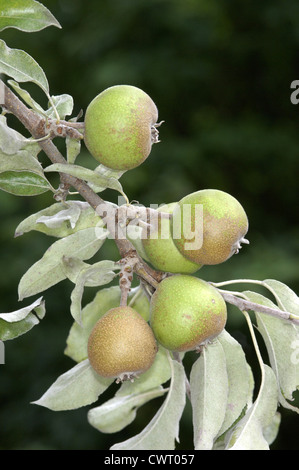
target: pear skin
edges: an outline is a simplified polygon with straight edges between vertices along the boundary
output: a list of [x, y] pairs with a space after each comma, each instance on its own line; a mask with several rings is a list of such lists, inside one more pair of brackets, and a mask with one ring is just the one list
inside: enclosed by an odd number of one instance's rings
[[227, 318], [227, 311], [226, 304], [220, 293], [215, 288], [205, 281], [193, 276], [176, 274], [161, 281], [151, 299], [150, 312], [150, 323], [156, 338], [159, 343], [169, 350], [181, 352], [194, 350], [206, 342], [210, 341], [220, 334], [225, 326]]
[[88, 106], [85, 115], [85, 122], [84, 141], [88, 150], [95, 159], [108, 168], [118, 170], [128, 170], [139, 166], [150, 154], [153, 143], [158, 141], [158, 132], [155, 127], [158, 117], [158, 111], [155, 104], [148, 94], [136, 87], [128, 85], [116, 85], [105, 90], [95, 97]]
[[234, 197], [227, 193], [219, 190], [208, 189], [195, 192], [186, 196], [178, 202], [173, 211], [172, 226], [172, 233], [174, 242], [181, 254], [191, 261], [199, 264], [210, 265], [214, 265], [222, 263], [229, 259], [233, 254], [238, 253], [243, 243], [250, 243], [244, 238], [248, 230], [248, 218], [242, 206]]
[[147, 322], [133, 308], [120, 306], [111, 309], [102, 317], [97, 321], [91, 332], [88, 342], [88, 358], [93, 369], [101, 376], [112, 378], [133, 377], [142, 373], [150, 368], [155, 358], [157, 351], [157, 344], [155, 338], [151, 329]]

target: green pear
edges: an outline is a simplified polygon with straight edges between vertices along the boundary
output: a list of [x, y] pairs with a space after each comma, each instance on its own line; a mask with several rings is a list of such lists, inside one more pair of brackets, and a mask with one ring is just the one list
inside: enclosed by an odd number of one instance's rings
[[108, 168], [118, 170], [128, 170], [137, 167], [147, 158], [151, 151], [152, 144], [158, 141], [158, 132], [155, 126], [158, 116], [158, 111], [155, 104], [148, 94], [136, 87], [128, 85], [116, 85], [106, 89], [93, 99], [87, 108], [85, 118], [85, 123], [84, 140], [88, 150], [95, 159]]
[[155, 358], [157, 351], [157, 343], [150, 327], [137, 311], [128, 306], [122, 306], [111, 309], [97, 321], [90, 334], [88, 341], [88, 358], [93, 369], [101, 376], [123, 380], [137, 376], [150, 368]]
[[150, 311], [150, 324], [156, 338], [159, 343], [169, 350], [181, 352], [193, 350], [213, 339], [221, 333], [225, 326], [227, 318], [227, 311], [226, 304], [218, 290], [205, 281], [193, 276], [181, 274], [177, 274], [166, 278], [160, 282], [151, 300]]
[[[159, 217], [153, 224], [149, 233], [145, 228], [143, 231], [142, 241], [143, 249], [146, 255], [146, 259], [151, 263], [154, 268], [164, 272], [177, 273], [185, 273], [189, 274], [194, 273], [200, 269], [202, 265], [193, 262], [184, 257], [177, 248], [172, 238], [171, 231], [171, 226], [170, 219]], [[171, 214], [177, 203], [171, 203], [161, 206], [157, 211]]]
[[192, 193], [186, 196], [178, 202], [173, 211], [172, 226], [172, 234], [174, 242], [179, 251], [188, 259], [193, 262], [206, 265], [213, 265], [221, 263], [230, 258], [233, 254], [238, 253], [243, 243], [250, 243], [244, 238], [248, 230], [248, 218], [242, 206], [237, 199], [225, 192], [219, 190], [207, 189]]

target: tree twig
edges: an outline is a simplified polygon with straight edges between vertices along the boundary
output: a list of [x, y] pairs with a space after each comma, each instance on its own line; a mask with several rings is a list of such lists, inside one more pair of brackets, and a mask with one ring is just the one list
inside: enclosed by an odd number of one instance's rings
[[[13, 114], [24, 126], [35, 139], [40, 139], [47, 136], [48, 132], [46, 128], [46, 120], [27, 107], [6, 85], [1, 79], [0, 84], [4, 89], [4, 103], [3, 107], [9, 112]], [[114, 239], [119, 251], [121, 257], [134, 256], [137, 261], [134, 268], [135, 273], [147, 283], [149, 283], [155, 288], [162, 278], [163, 273], [154, 270], [143, 261], [129, 240], [124, 237], [117, 238], [117, 234]], [[96, 193], [92, 189], [85, 181], [73, 176], [65, 174], [60, 174], [61, 182], [64, 189], [71, 187], [75, 188], [78, 192], [90, 205], [95, 210], [102, 204], [106, 202]], [[39, 145], [48, 157], [52, 163], [56, 163], [67, 164], [66, 160], [50, 138], [39, 142]], [[116, 223], [115, 220], [110, 223]], [[119, 232], [114, 230], [116, 234]]]
[[268, 315], [288, 321], [296, 325], [299, 325], [299, 317], [291, 313], [274, 308], [255, 303], [239, 297], [223, 290], [218, 289], [225, 301], [237, 307], [242, 311], [246, 311], [251, 310], [260, 313], [264, 313]]

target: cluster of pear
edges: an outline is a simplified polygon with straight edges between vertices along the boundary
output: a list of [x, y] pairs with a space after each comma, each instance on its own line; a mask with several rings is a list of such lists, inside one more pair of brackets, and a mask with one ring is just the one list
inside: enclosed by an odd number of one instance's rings
[[[248, 230], [248, 219], [242, 205], [231, 195], [219, 190], [208, 189], [195, 192], [186, 196], [178, 202], [162, 206], [159, 211], [170, 216], [160, 218], [148, 237], [143, 234], [142, 243], [147, 259], [154, 268], [165, 273], [165, 277], [159, 284], [151, 298], [149, 322], [135, 310], [127, 306], [122, 306], [109, 310], [95, 325], [88, 340], [88, 355], [91, 365], [101, 376], [117, 378], [121, 380], [131, 378], [149, 369], [154, 361], [159, 343], [170, 351], [183, 352], [196, 350], [219, 335], [225, 327], [227, 319], [226, 304], [218, 290], [209, 283], [193, 275], [205, 265], [215, 265], [224, 262], [240, 249], [242, 243], [249, 243], [244, 237]], [[107, 89], [98, 95], [87, 108], [85, 119], [85, 143], [91, 154], [104, 165], [112, 169], [125, 170], [134, 168], [142, 163], [150, 153], [152, 144], [158, 141], [157, 123], [158, 111], [152, 99], [144, 92], [138, 88], [126, 85], [119, 85]]]

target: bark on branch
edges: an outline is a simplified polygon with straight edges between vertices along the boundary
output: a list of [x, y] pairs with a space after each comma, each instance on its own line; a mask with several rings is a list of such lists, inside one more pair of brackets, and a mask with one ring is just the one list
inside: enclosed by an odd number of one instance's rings
[[[38, 115], [30, 109], [7, 87], [5, 83], [0, 80], [0, 84], [4, 87], [4, 107], [8, 112], [13, 114], [24, 126], [35, 139], [42, 139], [48, 135], [45, 119]], [[155, 287], [161, 279], [163, 274], [150, 268], [138, 254], [131, 242], [125, 238], [115, 236], [115, 241], [121, 257], [124, 258], [128, 256], [137, 258], [134, 268], [135, 273], [147, 283]], [[65, 189], [72, 187], [82, 196], [84, 200], [88, 202], [92, 208], [96, 211], [97, 207], [106, 203], [98, 194], [94, 192], [86, 182], [78, 178], [65, 174], [60, 174], [62, 186]], [[52, 163], [67, 164], [66, 160], [50, 138], [38, 142], [41, 148]], [[113, 232], [117, 233], [117, 229]]]
[[264, 313], [268, 315], [288, 321], [296, 325], [299, 325], [299, 317], [291, 313], [274, 308], [269, 307], [255, 303], [239, 297], [230, 293], [221, 290], [220, 292], [225, 301], [237, 307], [242, 311], [254, 311], [260, 313]]
[[[45, 119], [40, 116], [30, 109], [0, 80], [0, 84], [4, 89], [4, 104], [0, 103], [3, 108], [14, 115], [24, 126], [35, 139], [43, 139], [38, 143], [52, 163], [67, 164], [66, 160], [50, 138], [45, 138], [49, 133], [47, 130]], [[152, 269], [139, 255], [130, 241], [124, 237], [116, 237], [119, 232], [119, 226], [116, 230], [115, 223], [119, 222], [117, 217], [107, 222], [107, 227], [109, 231], [109, 224], [113, 229], [114, 239], [119, 251], [121, 258], [128, 260], [129, 258], [134, 271], [144, 284], [148, 285], [150, 291], [155, 290], [159, 283], [167, 274]], [[290, 313], [250, 302], [235, 295], [222, 291], [220, 291], [225, 301], [236, 306], [243, 311], [253, 310], [257, 312], [268, 314], [291, 322], [296, 325], [299, 325], [299, 317]], [[60, 176], [63, 190], [67, 193], [69, 188], [73, 187], [92, 208], [96, 211], [99, 206], [106, 203], [98, 194], [94, 192], [86, 182], [73, 176], [61, 173]], [[70, 127], [77, 128], [82, 127], [81, 124], [75, 126], [72, 122]], [[67, 126], [67, 121], [62, 121], [63, 125]], [[169, 214], [164, 214], [165, 217], [169, 217]]]

